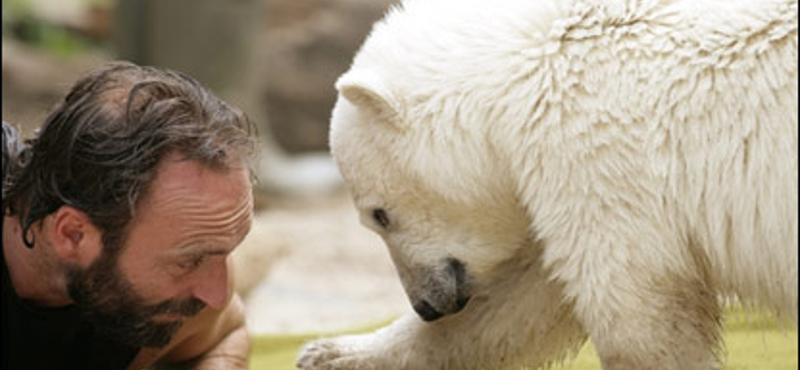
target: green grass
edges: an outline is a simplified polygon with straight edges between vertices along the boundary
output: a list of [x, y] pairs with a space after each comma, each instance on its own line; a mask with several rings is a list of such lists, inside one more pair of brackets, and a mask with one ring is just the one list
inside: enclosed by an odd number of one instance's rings
[[[795, 329], [779, 326], [772, 318], [754, 313], [747, 313], [742, 310], [732, 310], [725, 314], [724, 336], [725, 340], [725, 370], [791, 370], [798, 369], [798, 335]], [[296, 336], [262, 336], [254, 338], [252, 355], [249, 369], [254, 370], [284, 370], [295, 369], [294, 362], [299, 348], [307, 341], [321, 336], [319, 335], [298, 335]], [[553, 370], [600, 370], [600, 364], [592, 345], [588, 342], [574, 360], [566, 362]], [[358, 332], [367, 332], [375, 329], [372, 327]]]

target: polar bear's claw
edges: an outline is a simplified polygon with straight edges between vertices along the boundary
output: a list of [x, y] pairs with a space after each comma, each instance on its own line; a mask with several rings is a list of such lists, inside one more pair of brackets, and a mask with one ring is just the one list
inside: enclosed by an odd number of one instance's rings
[[299, 369], [306, 370], [328, 370], [351, 369], [356, 369], [356, 356], [346, 351], [332, 339], [322, 339], [310, 343], [304, 346], [300, 352], [296, 365]]

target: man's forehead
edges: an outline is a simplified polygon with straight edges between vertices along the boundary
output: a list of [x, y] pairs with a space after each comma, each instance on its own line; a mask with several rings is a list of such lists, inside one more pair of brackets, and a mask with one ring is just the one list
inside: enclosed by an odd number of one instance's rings
[[155, 197], [162, 193], [172, 191], [188, 189], [210, 193], [215, 196], [228, 193], [231, 195], [250, 194], [252, 190], [247, 167], [243, 165], [238, 166], [233, 163], [229, 167], [223, 168], [213, 167], [196, 160], [188, 159], [178, 154], [170, 154], [161, 161], [151, 185]]
[[204, 218], [220, 223], [245, 223], [249, 224], [253, 208], [252, 189], [248, 169], [244, 167], [225, 169], [212, 168], [194, 160], [188, 160], [178, 157], [167, 157], [161, 165], [138, 209], [137, 219], [154, 217], [164, 222], [176, 222], [196, 220], [202, 222]]

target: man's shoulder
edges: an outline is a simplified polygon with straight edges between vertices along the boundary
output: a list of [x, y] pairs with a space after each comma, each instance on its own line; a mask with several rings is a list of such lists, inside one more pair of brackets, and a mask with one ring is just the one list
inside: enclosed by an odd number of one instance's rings
[[21, 149], [22, 145], [20, 138], [19, 131], [13, 126], [4, 120], [2, 122], [3, 131], [2, 136], [3, 143], [2, 152], [2, 179], [5, 180], [6, 174], [12, 159], [15, 159]]

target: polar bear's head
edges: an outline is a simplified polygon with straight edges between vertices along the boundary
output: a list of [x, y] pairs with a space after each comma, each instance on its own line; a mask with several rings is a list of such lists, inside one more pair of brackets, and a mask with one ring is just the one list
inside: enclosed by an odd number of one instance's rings
[[456, 119], [443, 106], [439, 111], [428, 109], [432, 103], [399, 92], [383, 80], [381, 75], [368, 70], [352, 70], [337, 83], [340, 95], [333, 112], [330, 142], [332, 153], [353, 197], [363, 224], [380, 235], [387, 245], [404, 287], [415, 310], [427, 321], [460, 311], [493, 275], [497, 266], [512, 257], [521, 247], [530, 243], [528, 218], [516, 199], [512, 176], [498, 151], [494, 150], [487, 133], [471, 122], [466, 110]]

